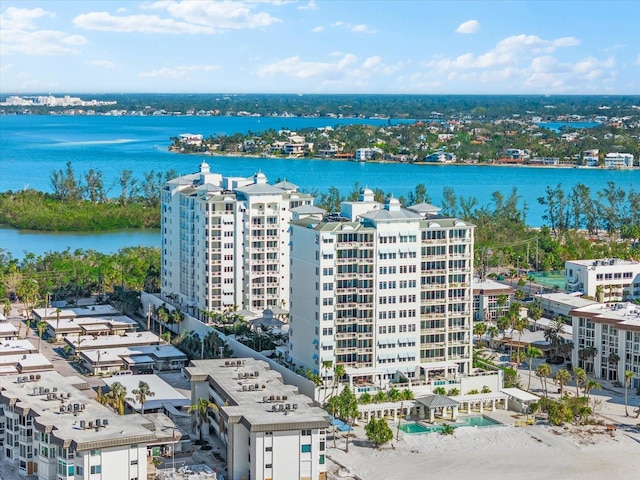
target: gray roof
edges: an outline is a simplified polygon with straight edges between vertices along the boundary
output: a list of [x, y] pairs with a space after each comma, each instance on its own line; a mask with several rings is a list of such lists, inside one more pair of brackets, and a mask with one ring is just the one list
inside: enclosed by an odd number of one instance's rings
[[268, 184], [261, 184], [259, 183], [241, 187], [238, 187], [234, 190], [242, 193], [254, 195], [258, 194], [274, 194], [281, 195], [284, 193], [282, 189]]
[[302, 206], [292, 208], [291, 211], [296, 213], [303, 214], [307, 214], [323, 213], [327, 212], [323, 209], [319, 207], [312, 205], [300, 205]]
[[413, 212], [406, 209], [401, 208], [397, 210], [391, 210], [383, 209], [369, 212], [361, 215], [362, 219], [367, 219], [379, 221], [380, 220], [418, 220], [422, 218], [419, 214]]
[[407, 207], [407, 209], [413, 211], [417, 213], [426, 213], [435, 214], [441, 210], [441, 208], [428, 203], [421, 203]]
[[300, 187], [290, 182], [285, 179], [281, 182], [275, 184], [274, 186], [285, 190], [296, 190]]
[[429, 408], [435, 408], [457, 406], [458, 402], [446, 396], [440, 395], [431, 395], [429, 396], [422, 397], [415, 399], [420, 403]]

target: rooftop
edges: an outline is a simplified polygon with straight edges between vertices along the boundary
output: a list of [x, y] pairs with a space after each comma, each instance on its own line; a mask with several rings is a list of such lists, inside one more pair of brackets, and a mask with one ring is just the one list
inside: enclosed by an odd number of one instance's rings
[[53, 434], [53, 443], [78, 450], [84, 450], [113, 447], [122, 445], [156, 443], [164, 437], [171, 441], [172, 432], [156, 434], [146, 418], [136, 414], [132, 415], [120, 416], [91, 398], [86, 392], [89, 388], [88, 383], [76, 376], [64, 377], [56, 372], [42, 372], [37, 381], [29, 381], [29, 377], [19, 376], [4, 377], [0, 391], [0, 401], [13, 405], [18, 413], [31, 415], [38, 430]]
[[86, 335], [70, 338], [65, 338], [66, 343], [75, 350], [90, 350], [97, 349], [151, 345], [158, 344], [160, 340], [158, 336], [151, 332], [144, 331], [142, 332], [135, 332], [124, 335], [97, 335], [99, 336]]
[[570, 312], [570, 316], [587, 318], [595, 323], [606, 324], [613, 325], [616, 329], [627, 330], [640, 331], [640, 306], [633, 303], [625, 302], [621, 303], [595, 304], [575, 309]]
[[149, 386], [150, 391], [154, 393], [153, 397], [148, 397], [143, 409], [147, 410], [153, 410], [162, 408], [163, 404], [169, 404], [178, 409], [191, 404], [190, 400], [188, 399], [157, 375], [123, 375], [104, 379], [104, 381], [110, 388], [113, 383], [118, 382], [126, 388], [129, 398], [127, 402], [134, 410], [140, 411], [140, 405], [132, 391], [138, 388], [140, 381], [146, 382]]
[[225, 404], [220, 407], [221, 415], [231, 423], [241, 423], [250, 431], [280, 431], [329, 427], [329, 416], [323, 409], [313, 406], [313, 401], [304, 395], [298, 393], [295, 387], [283, 383], [281, 375], [270, 368], [266, 362], [248, 358], [240, 360], [195, 360], [185, 370], [192, 382], [208, 381], [210, 385], [223, 399]]

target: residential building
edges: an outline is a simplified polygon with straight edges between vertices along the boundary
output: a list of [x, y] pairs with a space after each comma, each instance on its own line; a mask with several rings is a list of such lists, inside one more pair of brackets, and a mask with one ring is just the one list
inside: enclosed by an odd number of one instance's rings
[[579, 292], [600, 302], [616, 302], [640, 297], [640, 262], [636, 261], [613, 258], [609, 259], [577, 260], [565, 262], [565, 269], [566, 289], [567, 293]]
[[46, 356], [38, 352], [38, 349], [28, 340], [19, 340], [15, 339], [11, 340], [4, 339], [0, 341], [0, 376], [17, 374], [18, 373], [23, 374], [53, 370], [53, 365]]
[[[148, 446], [174, 443], [173, 430], [156, 429], [150, 419], [137, 414], [120, 416], [94, 400], [86, 393], [91, 387], [80, 377], [64, 377], [56, 372], [45, 372], [33, 378], [22, 376], [4, 377], [0, 389], [0, 424], [5, 425], [3, 440], [4, 459], [16, 465], [21, 475], [37, 475], [38, 480], [77, 480], [146, 479], [148, 470]], [[164, 423], [171, 422], [167, 417]]]
[[379, 148], [375, 147], [373, 148], [362, 148], [356, 149], [355, 154], [355, 161], [365, 161], [380, 158], [384, 155], [384, 151]]
[[473, 315], [474, 321], [478, 321], [495, 322], [498, 318], [507, 314], [512, 298], [515, 293], [515, 288], [489, 279], [481, 282], [479, 278], [474, 277], [472, 282], [473, 296]]
[[209, 411], [208, 431], [214, 431], [226, 446], [228, 478], [232, 480], [300, 479], [323, 480], [327, 479], [326, 442], [326, 432], [330, 425], [328, 414], [322, 409], [312, 405], [312, 399], [297, 393], [297, 388], [283, 384], [281, 375], [270, 368], [266, 362], [250, 359], [221, 360], [195, 360], [184, 370], [191, 383], [192, 405], [202, 397], [218, 407]]
[[599, 149], [592, 149], [582, 152], [582, 161], [585, 166], [593, 167], [597, 167], [599, 164]]
[[0, 320], [0, 342], [17, 339], [18, 329], [11, 322], [4, 320]]
[[[129, 395], [125, 400], [126, 404], [126, 412], [131, 412], [133, 411], [141, 413], [160, 412], [181, 412], [186, 415], [186, 408], [191, 405], [191, 401], [159, 376], [154, 374], [147, 374], [145, 375], [116, 375], [103, 380], [106, 385], [110, 388], [113, 383], [117, 382], [124, 386]], [[132, 391], [139, 388], [139, 382], [145, 382], [148, 386], [153, 395], [148, 397], [142, 407]]]
[[289, 223], [292, 208], [313, 204], [313, 197], [297, 192], [298, 187], [286, 181], [271, 186], [263, 173], [257, 173], [252, 178], [227, 177], [211, 172], [207, 163], [201, 163], [199, 172], [179, 177], [168, 182], [162, 192], [161, 220], [162, 224], [162, 295], [192, 315], [199, 316], [203, 312], [220, 312], [237, 306], [241, 309], [260, 311], [270, 307], [287, 305], [289, 297]]
[[573, 342], [575, 347], [572, 352], [573, 365], [578, 366], [593, 374], [596, 378], [624, 383], [626, 370], [635, 374], [630, 387], [634, 389], [640, 388], [640, 306], [630, 303], [615, 303], [611, 304], [596, 304], [575, 309], [570, 314], [573, 320]]
[[543, 310], [543, 314], [549, 318], [554, 319], [560, 316], [570, 318], [570, 312], [575, 309], [589, 306], [598, 303], [594, 300], [583, 298], [579, 292], [569, 294], [562, 292], [557, 293], [537, 294], [535, 297]]
[[607, 153], [604, 159], [604, 163], [605, 167], [610, 168], [628, 168], [633, 167], [633, 162], [634, 158], [632, 154], [624, 153], [617, 153]]
[[401, 207], [397, 199], [390, 198], [382, 205], [376, 202], [371, 189], [363, 189], [357, 202], [343, 202], [340, 214], [313, 215], [293, 219], [291, 227], [290, 361], [318, 374], [331, 375], [322, 369], [325, 362], [343, 365], [349, 378], [378, 385], [385, 384], [391, 380], [427, 378], [429, 371], [454, 370], [461, 373], [469, 371], [471, 366], [471, 283], [473, 264], [473, 226], [454, 218], [447, 218], [433, 213], [437, 208], [423, 204], [407, 209]]
[[424, 157], [424, 162], [447, 163], [454, 163], [456, 160], [456, 154], [442, 151], [438, 151]]

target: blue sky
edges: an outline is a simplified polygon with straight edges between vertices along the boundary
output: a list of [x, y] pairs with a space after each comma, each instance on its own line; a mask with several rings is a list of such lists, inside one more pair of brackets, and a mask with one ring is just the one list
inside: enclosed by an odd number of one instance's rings
[[0, 9], [0, 92], [7, 95], [34, 92], [72, 93], [137, 92], [193, 93], [406, 93], [429, 94], [640, 94], [640, 4], [637, 0], [617, 1], [414, 1], [260, 0], [239, 2], [194, 0], [128, 1], [2, 1]]

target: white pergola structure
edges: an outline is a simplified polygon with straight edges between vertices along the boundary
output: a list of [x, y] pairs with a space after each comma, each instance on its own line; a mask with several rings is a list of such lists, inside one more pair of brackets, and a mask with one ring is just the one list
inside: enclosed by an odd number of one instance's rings
[[504, 394], [507, 395], [509, 400], [512, 402], [514, 409], [516, 409], [522, 413], [527, 413], [529, 409], [529, 405], [534, 402], [538, 401], [540, 397], [525, 391], [518, 388], [504, 388], [500, 391]]
[[457, 363], [450, 361], [438, 361], [436, 362], [428, 362], [420, 363], [420, 368], [425, 377], [425, 381], [429, 383], [433, 374], [437, 372], [443, 372], [445, 378], [456, 377], [459, 367]]
[[464, 410], [466, 406], [467, 414], [470, 414], [473, 409], [477, 408], [481, 414], [484, 410], [490, 405], [491, 411], [496, 411], [496, 402], [502, 402], [504, 410], [508, 410], [508, 400], [509, 396], [507, 394], [499, 392], [493, 392], [489, 393], [470, 394], [457, 396], [454, 398], [458, 402], [460, 409]]
[[394, 422], [398, 420], [398, 416], [405, 417], [405, 418], [417, 411], [419, 404], [413, 400], [404, 400], [397, 402], [389, 402], [365, 404], [358, 404], [358, 411], [359, 413], [358, 418], [364, 418], [367, 424], [373, 418], [393, 417]]

